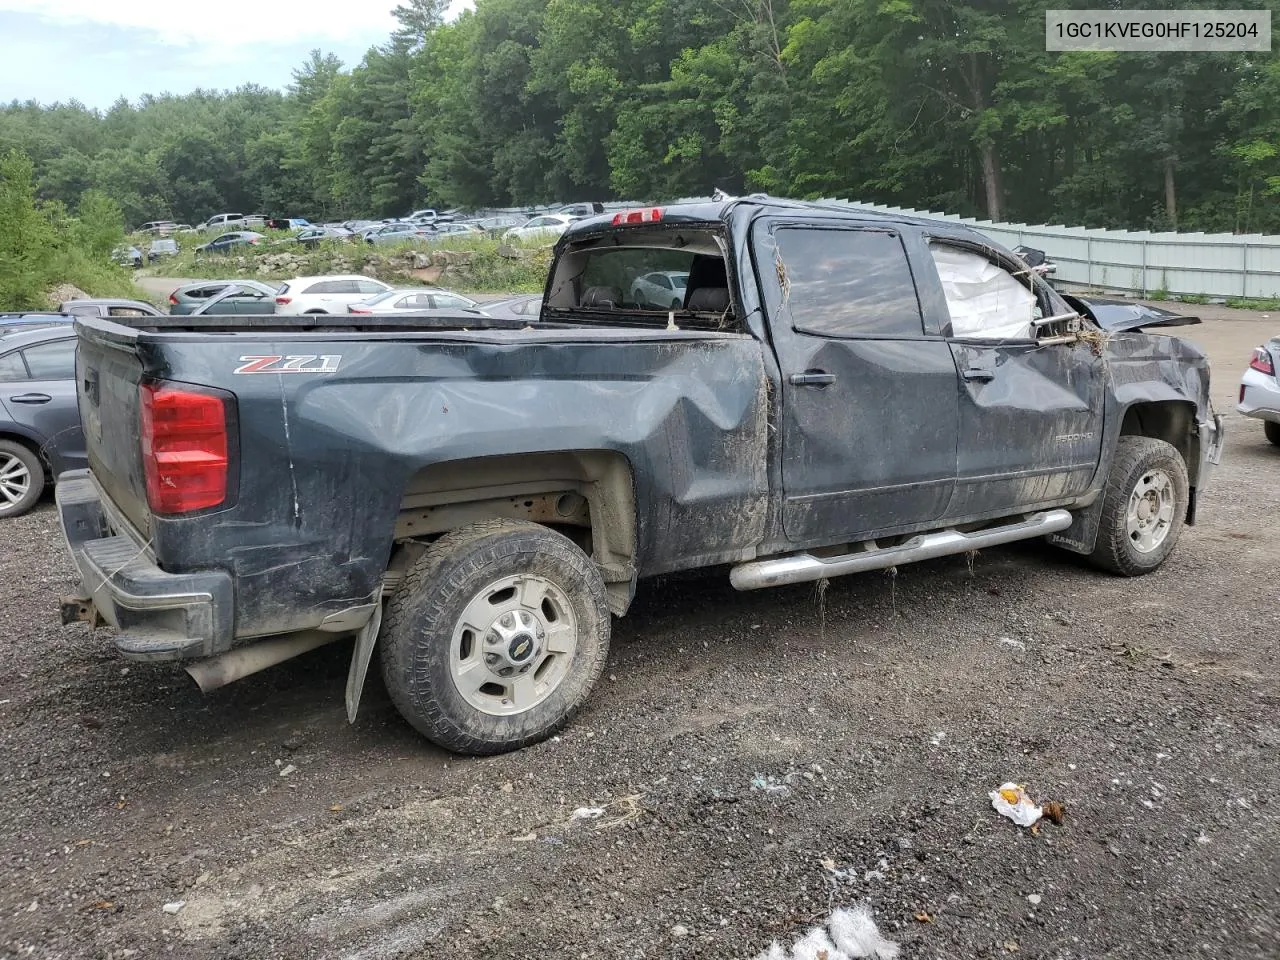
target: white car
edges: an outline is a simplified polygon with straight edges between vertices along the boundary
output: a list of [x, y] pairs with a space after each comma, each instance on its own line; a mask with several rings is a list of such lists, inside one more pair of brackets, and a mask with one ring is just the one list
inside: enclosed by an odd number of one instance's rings
[[277, 291], [275, 298], [275, 314], [284, 315], [347, 313], [348, 305], [369, 299], [392, 289], [388, 284], [361, 275], [336, 275], [332, 276], [300, 277], [284, 282]]
[[634, 281], [632, 287], [632, 302], [638, 305], [647, 306], [663, 309], [679, 309], [683, 305], [689, 276], [687, 272], [664, 271], [645, 274]]
[[1262, 420], [1266, 438], [1272, 444], [1280, 446], [1280, 381], [1277, 377], [1277, 364], [1280, 360], [1280, 336], [1270, 340], [1267, 344], [1256, 348], [1248, 368], [1242, 378], [1237, 409], [1243, 415]]
[[478, 303], [451, 291], [428, 288], [412, 288], [408, 289], [393, 289], [367, 300], [348, 305], [347, 312], [352, 314], [367, 315], [403, 312], [444, 311], [477, 311], [481, 309]]
[[549, 239], [561, 236], [575, 220], [575, 218], [558, 214], [549, 214], [532, 218], [521, 226], [510, 229], [502, 236], [505, 241], [541, 239]]

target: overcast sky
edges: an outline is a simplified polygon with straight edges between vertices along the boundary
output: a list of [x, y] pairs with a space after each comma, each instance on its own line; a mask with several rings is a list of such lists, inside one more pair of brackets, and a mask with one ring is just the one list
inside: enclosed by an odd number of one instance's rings
[[[44, 103], [76, 99], [91, 107], [106, 107], [122, 95], [134, 101], [142, 94], [185, 93], [198, 88], [230, 89], [245, 83], [281, 88], [290, 82], [292, 72], [316, 46], [338, 55], [349, 68], [371, 45], [385, 41], [395, 25], [390, 13], [397, 0], [219, 0], [209, 4], [189, 0], [0, 0], [0, 102], [34, 99]], [[471, 4], [466, 0], [454, 0], [455, 12]]]

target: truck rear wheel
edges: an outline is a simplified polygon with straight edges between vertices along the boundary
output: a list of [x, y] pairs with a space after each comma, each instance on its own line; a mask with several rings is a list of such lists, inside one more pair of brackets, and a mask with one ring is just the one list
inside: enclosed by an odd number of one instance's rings
[[495, 519], [459, 529], [434, 542], [413, 566], [389, 602], [380, 638], [382, 671], [392, 700], [409, 723], [430, 740], [454, 752], [476, 755], [504, 753], [541, 741], [565, 726], [588, 697], [606, 663], [611, 626], [604, 583], [593, 561], [569, 539], [538, 524]]
[[1141, 576], [1160, 567], [1176, 546], [1188, 508], [1189, 484], [1185, 463], [1176, 449], [1165, 441], [1147, 437], [1125, 436], [1119, 439], [1107, 484], [1098, 535], [1091, 561], [1103, 569], [1126, 576]]
[[1266, 439], [1273, 445], [1280, 446], [1280, 423], [1268, 421], [1264, 421], [1264, 431]]

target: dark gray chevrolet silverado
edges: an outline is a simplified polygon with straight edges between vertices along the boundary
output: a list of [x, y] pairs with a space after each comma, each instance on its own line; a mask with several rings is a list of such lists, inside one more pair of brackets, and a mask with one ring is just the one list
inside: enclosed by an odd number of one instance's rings
[[[1209, 407], [1209, 366], [1199, 349], [1171, 336], [1097, 326], [1082, 301], [1074, 308], [1009, 252], [965, 227], [758, 197], [600, 215], [574, 224], [558, 242], [540, 316], [532, 322], [487, 318], [159, 317], [79, 319], [78, 392], [91, 469], [62, 475], [56, 493], [65, 536], [83, 580], [80, 594], [62, 599], [62, 618], [111, 624], [124, 657], [182, 663], [206, 691], [340, 637], [356, 636], [346, 699], [352, 720], [376, 643], [386, 684], [406, 720], [430, 739], [460, 753], [495, 753], [533, 743], [560, 729], [587, 697], [605, 662], [612, 616], [624, 616], [642, 579], [673, 571], [724, 565], [739, 590], [816, 580], [1041, 536], [1121, 576], [1154, 571], [1171, 552], [1222, 452], [1222, 421]], [[650, 303], [653, 287], [684, 290], [677, 302]]]

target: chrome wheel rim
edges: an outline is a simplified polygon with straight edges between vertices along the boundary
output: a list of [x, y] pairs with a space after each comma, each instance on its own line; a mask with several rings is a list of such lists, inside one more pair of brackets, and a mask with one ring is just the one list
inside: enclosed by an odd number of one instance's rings
[[29, 469], [21, 459], [11, 454], [0, 453], [0, 508], [17, 505], [27, 496], [31, 488], [32, 479]]
[[578, 623], [567, 594], [550, 579], [533, 575], [515, 575], [496, 580], [476, 593], [459, 618], [451, 639], [449, 663], [453, 684], [467, 703], [481, 712], [495, 716], [513, 716], [533, 709], [554, 693], [567, 676], [578, 647]]
[[1131, 543], [1138, 552], [1148, 554], [1159, 548], [1167, 539], [1172, 528], [1175, 515], [1176, 503], [1175, 487], [1171, 478], [1165, 471], [1156, 469], [1143, 474], [1139, 479], [1130, 496], [1126, 516], [1126, 530]]

